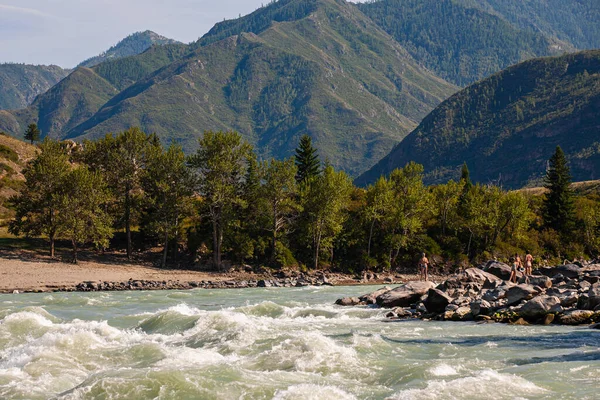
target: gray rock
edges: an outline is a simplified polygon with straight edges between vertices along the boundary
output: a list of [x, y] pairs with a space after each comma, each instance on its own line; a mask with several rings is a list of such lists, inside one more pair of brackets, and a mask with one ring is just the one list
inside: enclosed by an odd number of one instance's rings
[[568, 311], [560, 315], [560, 322], [565, 325], [575, 325], [586, 324], [591, 322], [591, 317], [594, 316], [594, 312], [589, 310], [574, 310]]
[[447, 305], [451, 303], [452, 298], [445, 293], [438, 289], [433, 288], [428, 291], [427, 298], [424, 303], [426, 308], [428, 312], [435, 313], [441, 313], [445, 311]]
[[589, 298], [588, 303], [588, 308], [586, 309], [594, 309], [598, 306], [600, 305], [600, 283], [594, 283], [590, 288], [587, 294]]
[[259, 280], [257, 284], [258, 287], [271, 287], [272, 285], [272, 283], [270, 281], [266, 280]]
[[445, 311], [455, 311], [460, 307], [454, 304], [448, 304], [450, 305], [446, 306]]
[[491, 312], [492, 308], [491, 304], [488, 301], [484, 300], [476, 300], [470, 304], [471, 312], [473, 316], [477, 316], [481, 314], [487, 314]]
[[539, 293], [533, 286], [524, 284], [522, 284], [509, 288], [506, 293], [507, 303], [509, 306], [517, 304], [524, 300], [528, 300], [532, 298]]
[[546, 288], [547, 289], [552, 287], [552, 281], [549, 277], [542, 275], [531, 275], [527, 277], [523, 276], [524, 277], [520, 278], [519, 283], [524, 283], [528, 280], [529, 280], [529, 284], [533, 286], [538, 286], [542, 288]]
[[335, 304], [343, 306], [352, 306], [357, 305], [361, 302], [358, 297], [346, 297], [336, 300]]
[[359, 298], [361, 302], [365, 302], [367, 304], [375, 304], [378, 296], [391, 290], [391, 288], [386, 286], [384, 287], [379, 289], [373, 292], [360, 296]]
[[451, 319], [464, 321], [473, 319], [473, 315], [471, 312], [471, 308], [468, 306], [462, 306], [464, 307], [459, 307], [454, 313], [453, 318]]
[[427, 281], [419, 281], [415, 282], [410, 282], [402, 285], [396, 288], [379, 295], [376, 299], [376, 303], [380, 306], [385, 308], [400, 307], [406, 307], [420, 300], [422, 296], [426, 294], [431, 289], [435, 287], [434, 283]]
[[[511, 268], [509, 265], [496, 261], [489, 261], [484, 268], [484, 271], [489, 273], [503, 280], [509, 280], [511, 272]], [[523, 276], [522, 273], [517, 271], [517, 277]]]
[[493, 302], [506, 297], [506, 290], [502, 287], [498, 287], [498, 288], [491, 290], [486, 291], [483, 295], [482, 298], [487, 301]]
[[541, 268], [537, 271], [542, 274], [551, 278], [555, 277], [560, 274], [564, 277], [569, 278], [576, 278], [582, 273], [582, 269], [578, 265], [572, 264], [565, 265], [560, 265], [555, 267], [547, 268]]
[[528, 301], [522, 306], [518, 312], [520, 316], [527, 318], [535, 318], [540, 317], [545, 315], [549, 312], [551, 308], [557, 305], [560, 305], [560, 301], [557, 297], [553, 296], [548, 296], [544, 295], [542, 296], [538, 296]]

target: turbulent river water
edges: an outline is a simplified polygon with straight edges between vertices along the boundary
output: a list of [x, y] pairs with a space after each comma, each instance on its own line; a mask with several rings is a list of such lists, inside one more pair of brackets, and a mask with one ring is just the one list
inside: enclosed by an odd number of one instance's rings
[[305, 287], [232, 290], [211, 290], [0, 295], [0, 399], [446, 399], [559, 398], [600, 399], [600, 331], [581, 328], [414, 321], [385, 321], [385, 310], [361, 307], [343, 308], [332, 305], [337, 297], [366, 293], [373, 287]]

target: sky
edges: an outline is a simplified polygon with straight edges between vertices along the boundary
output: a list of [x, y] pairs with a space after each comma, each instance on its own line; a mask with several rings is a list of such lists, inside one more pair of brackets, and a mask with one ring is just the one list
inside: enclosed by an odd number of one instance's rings
[[0, 62], [14, 62], [30, 64], [52, 64], [67, 68], [72, 68], [85, 59], [99, 54], [130, 34], [139, 31], [151, 30], [161, 35], [186, 43], [195, 41], [209, 30], [216, 22], [248, 14], [264, 4], [268, 4], [270, 0], [0, 0]]

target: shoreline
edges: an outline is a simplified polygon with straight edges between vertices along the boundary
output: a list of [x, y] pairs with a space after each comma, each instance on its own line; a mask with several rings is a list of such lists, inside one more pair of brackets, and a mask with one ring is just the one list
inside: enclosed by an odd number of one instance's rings
[[[211, 289], [227, 289], [261, 287], [293, 287], [330, 285], [334, 286], [383, 285], [400, 284], [419, 279], [417, 274], [382, 273], [370, 273], [360, 279], [353, 275], [323, 271], [311, 271], [304, 273], [295, 270], [273, 271], [262, 269], [255, 271], [250, 268], [240, 268], [226, 272], [204, 271], [181, 269], [160, 269], [146, 263], [125, 262], [121, 260], [81, 261], [77, 264], [71, 264], [43, 257], [8, 257], [0, 255], [0, 294], [108, 291], [144, 290], [185, 290], [198, 288]], [[443, 277], [433, 276], [434, 280], [441, 281]]]

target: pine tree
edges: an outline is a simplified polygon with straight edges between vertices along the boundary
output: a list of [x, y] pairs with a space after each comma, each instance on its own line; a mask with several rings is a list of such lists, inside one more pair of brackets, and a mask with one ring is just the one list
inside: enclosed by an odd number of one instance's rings
[[557, 146], [556, 151], [549, 161], [549, 168], [546, 174], [545, 181], [545, 186], [548, 191], [545, 197], [543, 211], [544, 222], [546, 226], [555, 230], [561, 233], [566, 234], [573, 230], [575, 218], [574, 213], [574, 202], [572, 189], [570, 188], [571, 180], [570, 172], [565, 155], [560, 146]]
[[30, 141], [33, 146], [33, 141], [39, 141], [41, 132], [40, 131], [37, 125], [38, 124], [33, 123], [28, 125], [27, 131], [25, 132], [24, 137], [25, 139]]
[[317, 150], [312, 145], [312, 141], [311, 137], [307, 135], [303, 135], [295, 152], [295, 163], [298, 170], [296, 176], [298, 184], [318, 175], [320, 171], [320, 164]]
[[461, 170], [461, 179], [464, 183], [464, 192], [468, 191], [472, 186], [472, 182], [470, 178], [470, 172], [469, 170], [466, 162], [464, 162], [462, 167]]

